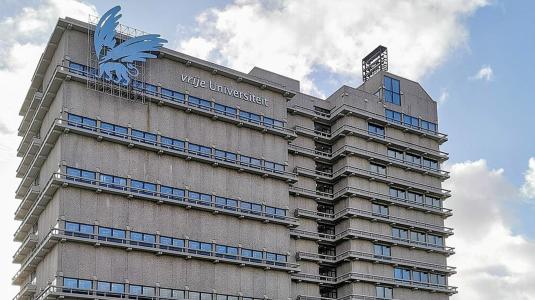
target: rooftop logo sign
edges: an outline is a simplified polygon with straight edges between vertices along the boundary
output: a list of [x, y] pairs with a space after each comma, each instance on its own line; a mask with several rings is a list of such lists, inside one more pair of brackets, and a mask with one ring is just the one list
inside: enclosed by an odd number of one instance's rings
[[96, 25], [93, 43], [98, 60], [98, 77], [112, 81], [118, 84], [129, 85], [131, 78], [139, 76], [139, 69], [133, 64], [136, 62], [144, 62], [149, 58], [156, 58], [156, 55], [149, 52], [159, 50], [167, 40], [163, 39], [157, 34], [150, 34], [129, 38], [121, 43], [115, 38], [118, 21], [122, 16], [119, 12], [121, 8], [120, 6], [115, 6], [104, 14], [100, 19]]

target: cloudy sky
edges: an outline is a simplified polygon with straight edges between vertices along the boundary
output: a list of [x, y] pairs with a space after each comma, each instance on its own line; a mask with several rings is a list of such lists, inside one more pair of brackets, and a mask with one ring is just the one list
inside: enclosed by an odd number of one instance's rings
[[[534, 100], [535, 81], [531, 73], [535, 60], [535, 3], [528, 1], [483, 0], [361, 1], [315, 1], [311, 0], [275, 1], [237, 0], [232, 1], [185, 0], [181, 1], [121, 1], [124, 24], [162, 35], [169, 40], [169, 47], [246, 72], [255, 65], [301, 80], [302, 91], [322, 97], [328, 96], [342, 84], [356, 86], [361, 83], [360, 59], [379, 44], [388, 46], [390, 71], [420, 82], [439, 104], [440, 130], [450, 135], [443, 148], [451, 157], [446, 167], [451, 171], [451, 178], [445, 185], [454, 192], [445, 204], [455, 210], [455, 216], [448, 220], [448, 225], [455, 227], [456, 235], [447, 241], [458, 253], [450, 259], [450, 264], [458, 267], [458, 274], [449, 281], [461, 289], [454, 299], [484, 300], [493, 299], [535, 299], [535, 170]], [[0, 85], [4, 104], [0, 116], [0, 190], [4, 203], [0, 213], [0, 238], [5, 244], [0, 250], [0, 287], [9, 300], [18, 288], [10, 286], [10, 278], [18, 269], [9, 262], [18, 245], [10, 241], [18, 224], [11, 220], [18, 203], [13, 194], [19, 182], [14, 176], [19, 160], [14, 154], [20, 140], [16, 134], [19, 122], [18, 111], [43, 48], [58, 17], [70, 16], [86, 21], [89, 14], [100, 15], [114, 5], [111, 1], [37, 0], [0, 0]]]

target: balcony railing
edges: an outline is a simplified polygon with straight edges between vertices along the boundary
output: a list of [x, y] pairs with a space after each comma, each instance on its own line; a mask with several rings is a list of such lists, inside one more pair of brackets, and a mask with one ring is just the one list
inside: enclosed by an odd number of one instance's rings
[[[215, 263], [223, 262], [243, 266], [247, 266], [260, 267], [266, 269], [282, 270], [291, 273], [298, 271], [299, 265], [294, 263], [268, 260], [265, 257], [261, 258], [248, 257], [237, 254], [236, 255], [222, 254], [212, 250], [192, 249], [185, 246], [179, 246], [164, 244], [157, 242], [145, 242], [128, 238], [113, 237], [96, 234], [69, 231], [55, 226], [46, 236], [26, 259], [17, 273], [13, 278], [13, 284], [20, 285], [29, 274], [35, 270], [37, 266], [58, 241], [66, 241], [77, 242], [99, 246], [108, 246], [123, 249], [129, 251], [134, 250], [154, 253], [158, 255], [167, 255], [176, 256], [188, 259], [193, 258], [211, 261]], [[186, 241], [189, 239], [182, 239]]]
[[353, 250], [349, 250], [335, 256], [316, 253], [305, 252], [301, 251], [297, 252], [296, 256], [298, 260], [304, 260], [315, 261], [330, 264], [336, 264], [344, 261], [350, 258], [355, 258], [359, 260], [368, 261], [375, 263], [382, 263], [396, 266], [400, 265], [409, 267], [425, 269], [453, 274], [456, 272], [456, 268], [450, 266], [439, 264], [431, 263], [423, 261], [390, 256], [377, 255], [373, 253]]
[[386, 174], [381, 174], [368, 170], [351, 166], [345, 166], [333, 172], [320, 171], [308, 168], [300, 167], [295, 167], [293, 172], [304, 175], [317, 179], [322, 179], [330, 181], [334, 181], [341, 177], [349, 176], [355, 176], [355, 175], [385, 183], [389, 185], [396, 184], [405, 188], [406, 189], [419, 190], [424, 194], [432, 193], [442, 198], [451, 196], [450, 191], [445, 189], [421, 183], [416, 182], [402, 178], [393, 176]]
[[339, 190], [332, 194], [296, 186], [290, 186], [289, 192], [297, 196], [301, 196], [310, 198], [318, 201], [332, 204], [334, 200], [343, 197], [357, 196], [373, 200], [379, 200], [413, 209], [416, 209], [431, 213], [439, 214], [443, 216], [447, 217], [452, 215], [451, 209], [429, 205], [430, 204], [410, 200], [405, 198], [399, 198], [390, 196], [390, 195], [357, 188], [351, 187], [346, 187]]
[[305, 281], [333, 285], [337, 285], [354, 281], [361, 281], [370, 282], [376, 284], [386, 284], [398, 287], [415, 288], [429, 291], [446, 293], [451, 295], [457, 293], [457, 287], [449, 286], [445, 284], [432, 283], [408, 280], [403, 280], [390, 277], [354, 272], [350, 272], [336, 277], [313, 274], [300, 273], [292, 274], [292, 279], [299, 281]]
[[316, 211], [298, 208], [294, 210], [297, 217], [302, 216], [314, 219], [320, 219], [334, 222], [345, 218], [354, 216], [363, 218], [374, 221], [380, 221], [392, 224], [399, 224], [411, 227], [415, 227], [434, 232], [438, 232], [442, 234], [450, 235], [453, 234], [453, 228], [422, 222], [416, 220], [393, 216], [380, 214], [370, 211], [349, 207], [341, 210], [334, 214], [325, 213]]
[[454, 254], [454, 248], [422, 241], [416, 241], [405, 238], [398, 238], [391, 235], [388, 235], [351, 228], [343, 230], [342, 232], [335, 234], [331, 234], [321, 233], [293, 228], [295, 229], [290, 229], [290, 235], [296, 238], [301, 238], [325, 242], [338, 242], [345, 239], [349, 239], [353, 238], [367, 240], [374, 242], [380, 241], [389, 244], [424, 250], [430, 252], [437, 252], [449, 255]]
[[412, 149], [413, 152], [428, 156], [432, 156], [441, 161], [448, 159], [448, 154], [439, 150], [434, 149], [384, 135], [379, 135], [372, 133], [365, 129], [359, 128], [355, 126], [345, 124], [329, 133], [312, 129], [301, 125], [296, 125], [294, 129], [299, 134], [314, 138], [314, 139], [329, 143], [333, 143], [337, 138], [349, 135], [356, 135], [363, 138], [376, 141], [377, 142], [389, 145], [395, 145], [403, 149], [405, 148]]

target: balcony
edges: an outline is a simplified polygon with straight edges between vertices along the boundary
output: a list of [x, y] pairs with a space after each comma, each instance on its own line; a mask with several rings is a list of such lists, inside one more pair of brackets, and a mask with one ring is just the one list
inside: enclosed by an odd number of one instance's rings
[[371, 133], [367, 130], [350, 125], [343, 125], [329, 133], [319, 131], [302, 126], [296, 125], [294, 129], [297, 134], [304, 136], [309, 137], [322, 142], [332, 144], [339, 138], [353, 135], [372, 141], [384, 144], [388, 146], [395, 145], [399, 148], [404, 149], [411, 149], [412, 152], [435, 159], [439, 161], [444, 161], [448, 159], [448, 154], [439, 150], [434, 149], [386, 136], [378, 135]]
[[336, 150], [332, 153], [329, 153], [306, 147], [290, 144], [288, 146], [289, 153], [298, 154], [312, 158], [316, 160], [329, 163], [333, 163], [339, 159], [349, 155], [354, 155], [387, 165], [393, 165], [406, 170], [420, 173], [426, 175], [431, 175], [444, 180], [449, 178], [449, 172], [439, 169], [430, 168], [421, 164], [417, 164], [404, 160], [397, 159], [384, 154], [349, 145], [345, 145]]
[[430, 232], [434, 232], [446, 235], [453, 235], [453, 228], [446, 227], [428, 223], [422, 222], [416, 220], [404, 218], [388, 215], [384, 215], [365, 210], [349, 207], [350, 208], [345, 208], [334, 214], [330, 214], [316, 211], [299, 208], [295, 209], [295, 217], [306, 217], [312, 219], [331, 222], [335, 222], [350, 217], [356, 217], [366, 219], [375, 222], [377, 221], [387, 223], [391, 225], [396, 225], [398, 224], [406, 226], [410, 228], [418, 228]]
[[359, 168], [350, 166], [345, 166], [331, 173], [302, 167], [294, 167], [294, 173], [307, 176], [316, 180], [323, 180], [331, 182], [338, 180], [342, 177], [352, 176], [356, 176], [384, 183], [388, 185], [392, 185], [395, 184], [409, 190], [419, 190], [423, 194], [432, 194], [440, 198], [443, 198], [451, 196], [450, 191], [445, 189], [416, 182], [402, 178], [373, 172], [369, 170]]
[[238, 160], [234, 161], [224, 158], [218, 156], [213, 153], [207, 154], [188, 150], [187, 147], [183, 149], [178, 149], [167, 146], [159, 141], [150, 141], [135, 137], [130, 134], [125, 134], [121, 135], [105, 132], [98, 128], [85, 125], [80, 125], [73, 122], [58, 118], [54, 122], [43, 141], [39, 150], [33, 159], [16, 192], [16, 197], [20, 199], [24, 197], [38, 173], [42, 165], [59, 137], [63, 133], [74, 133], [86, 136], [93, 137], [99, 141], [107, 141], [125, 145], [130, 148], [134, 147], [152, 151], [161, 154], [165, 154], [189, 160], [193, 160], [213, 165], [214, 167], [221, 166], [236, 170], [240, 172], [246, 172], [266, 177], [270, 177], [286, 181], [290, 183], [295, 182], [296, 178], [295, 174], [288, 172], [270, 169], [264, 166], [247, 165]]
[[23, 241], [21, 245], [13, 257], [13, 263], [22, 263], [27, 256], [33, 251], [36, 246], [38, 242], [38, 238], [37, 234], [33, 233], [29, 233], [28, 235]]
[[442, 207], [431, 206], [429, 204], [412, 201], [408, 199], [393, 197], [389, 195], [352, 187], [347, 187], [337, 191], [333, 194], [321, 192], [301, 187], [293, 186], [289, 187], [290, 194], [314, 199], [315, 201], [333, 204], [336, 199], [347, 197], [361, 197], [365, 199], [375, 200], [379, 200], [411, 209], [417, 209], [428, 213], [432, 213], [441, 215], [444, 217], [448, 217], [452, 215], [452, 210]]
[[447, 273], [451, 275], [456, 273], [456, 268], [449, 266], [440, 264], [430, 263], [424, 261], [408, 259], [399, 257], [385, 256], [377, 255], [373, 253], [353, 250], [349, 250], [335, 256], [300, 251], [296, 253], [297, 260], [305, 260], [328, 264], [338, 264], [347, 261], [350, 259], [366, 261], [374, 263], [380, 263], [395, 266], [405, 266], [413, 268], [418, 268]]
[[36, 287], [35, 283], [29, 282], [21, 288], [19, 292], [13, 299], [14, 300], [31, 300], [37, 291], [37, 287]]
[[381, 234], [352, 228], [346, 229], [339, 233], [333, 235], [331, 234], [326, 234], [294, 228], [295, 229], [290, 229], [290, 236], [300, 240], [300, 238], [322, 242], [335, 243], [349, 239], [359, 239], [371, 241], [372, 243], [381, 242], [386, 243], [390, 245], [406, 247], [412, 249], [417, 249], [429, 252], [435, 252], [444, 254], [448, 256], [454, 254], [454, 248], [442, 245], [438, 245], [426, 242], [416, 241], [405, 239], [397, 238], [390, 235]]
[[[386, 126], [391, 126], [401, 130], [432, 139], [442, 144], [448, 140], [448, 138], [446, 134], [439, 132], [402, 124], [389, 119], [384, 115], [373, 113], [349, 104], [343, 104], [330, 110], [330, 113], [322, 112], [299, 105], [294, 105], [286, 109], [291, 113], [303, 115], [311, 118], [315, 120], [318, 119], [331, 124], [336, 120], [345, 116], [354, 115], [367, 120], [373, 120], [373, 122]], [[377, 97], [374, 95], [370, 94], [369, 97]]]
[[152, 253], [156, 255], [166, 255], [180, 257], [186, 259], [194, 259], [206, 260], [216, 263], [227, 263], [242, 266], [260, 267], [266, 270], [270, 269], [284, 271], [291, 273], [299, 271], [298, 264], [287, 262], [273, 261], [262, 258], [255, 258], [245, 257], [238, 255], [224, 255], [212, 250], [195, 250], [181, 246], [170, 246], [166, 244], [161, 244], [157, 242], [150, 243], [146, 243], [126, 238], [112, 237], [95, 234], [72, 232], [55, 227], [47, 235], [39, 244], [32, 254], [23, 262], [21, 267], [17, 273], [13, 278], [13, 284], [17, 285], [21, 285], [28, 276], [35, 270], [37, 266], [50, 251], [58, 242], [73, 242], [87, 244], [100, 247], [105, 246], [122, 249], [126, 251], [139, 251]]
[[[328, 285], [333, 285], [348, 284], [354, 282], [367, 282], [375, 284], [386, 284], [390, 286], [424, 290], [432, 292], [442, 292], [451, 295], [457, 293], [457, 288], [452, 286], [414, 281], [406, 280], [400, 280], [390, 277], [367, 274], [355, 272], [350, 272], [336, 277], [324, 276], [313, 274], [300, 273], [292, 274], [291, 279], [299, 282], [303, 281]], [[345, 299], [353, 299], [351, 298], [342, 298]]]

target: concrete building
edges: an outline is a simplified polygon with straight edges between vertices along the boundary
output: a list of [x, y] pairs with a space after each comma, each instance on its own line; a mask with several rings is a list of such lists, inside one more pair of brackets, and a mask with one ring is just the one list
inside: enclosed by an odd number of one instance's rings
[[17, 155], [22, 159], [16, 175], [22, 179], [15, 196], [22, 201], [14, 217], [21, 223], [13, 238], [21, 244], [13, 259], [20, 267], [12, 282], [22, 287], [15, 299], [205, 299], [220, 300], [255, 299], [446, 299], [457, 290], [448, 284], [448, 277], [456, 271], [445, 262], [454, 249], [447, 247], [444, 239], [453, 233], [443, 222], [452, 212], [442, 205], [450, 193], [440, 187], [449, 174], [439, 167], [449, 156], [438, 148], [448, 138], [437, 129], [437, 105], [418, 83], [387, 72], [383, 66], [375, 67], [360, 87], [343, 86], [325, 100], [301, 93], [298, 81], [256, 67], [246, 74], [165, 48], [142, 66], [142, 74], [126, 88], [95, 77], [89, 40], [90, 24], [68, 18], [59, 20], [40, 60], [20, 112], [23, 118], [18, 131], [22, 139]]

